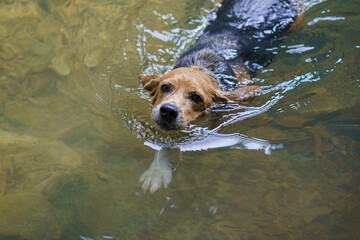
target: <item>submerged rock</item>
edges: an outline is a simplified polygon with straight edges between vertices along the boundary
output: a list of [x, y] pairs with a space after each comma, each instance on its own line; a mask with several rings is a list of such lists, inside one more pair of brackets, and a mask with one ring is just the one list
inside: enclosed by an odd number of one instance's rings
[[41, 194], [29, 191], [8, 195], [0, 198], [0, 236], [10, 237], [15, 236], [20, 236], [25, 239], [59, 239], [62, 230], [61, 226], [57, 224], [57, 217], [55, 213], [54, 208]]
[[66, 76], [70, 75], [71, 70], [70, 69], [69, 65], [66, 63], [65, 56], [57, 56], [53, 58], [49, 67], [53, 70], [58, 74], [61, 76]]
[[7, 60], [13, 58], [19, 51], [17, 47], [10, 43], [6, 43], [1, 46], [2, 53], [1, 51], [1, 58], [4, 58], [2, 59]]
[[318, 217], [320, 216], [324, 216], [330, 214], [332, 210], [329, 208], [325, 206], [320, 206], [322, 207], [317, 207], [310, 209], [304, 213], [303, 219], [306, 224], [310, 223]]
[[[2, 156], [2, 160], [0, 163], [0, 178], [2, 175], [2, 180], [6, 181], [5, 190], [2, 190], [4, 196], [8, 191], [15, 192], [34, 187], [40, 187], [38, 185], [52, 175], [55, 175], [65, 170], [73, 169], [81, 165], [83, 161], [80, 155], [75, 151], [69, 148], [64, 144], [60, 142], [40, 139], [39, 138], [0, 131], [0, 155]], [[11, 190], [6, 189], [11, 186]]]
[[36, 40], [32, 40], [29, 49], [30, 53], [35, 54], [33, 55], [43, 56], [47, 55], [53, 48], [53, 47], [46, 43], [41, 42]]
[[90, 52], [85, 55], [84, 64], [85, 64], [87, 68], [92, 68], [97, 66], [98, 64], [99, 57], [100, 55], [100, 51], [94, 51]]
[[[47, 140], [31, 136], [17, 134], [0, 130], [0, 154], [3, 158], [0, 162], [0, 201], [0, 236], [11, 237], [21, 236], [24, 239], [34, 240], [41, 239], [58, 239], [62, 234], [65, 218], [70, 216], [64, 216], [65, 212], [58, 207], [60, 199], [65, 197], [69, 197], [68, 189], [74, 189], [74, 194], [80, 191], [85, 192], [87, 188], [86, 182], [80, 174], [72, 174], [72, 171], [82, 165], [83, 161], [81, 156], [76, 151], [71, 149], [61, 142], [52, 140]], [[48, 195], [49, 186], [56, 186], [51, 189], [54, 194], [55, 198], [50, 199]], [[59, 179], [66, 179], [61, 182], [59, 184]]]
[[39, 109], [33, 106], [26, 102], [22, 101], [8, 101], [5, 105], [5, 110], [4, 114], [5, 118], [10, 120], [16, 123], [19, 123], [25, 126], [31, 126], [35, 121], [39, 121], [43, 115]]

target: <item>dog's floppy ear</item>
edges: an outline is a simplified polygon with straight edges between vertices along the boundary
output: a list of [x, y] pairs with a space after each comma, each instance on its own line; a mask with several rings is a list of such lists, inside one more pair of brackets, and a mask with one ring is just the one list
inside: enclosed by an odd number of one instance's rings
[[214, 103], [221, 103], [230, 101], [230, 99], [229, 99], [225, 96], [226, 92], [222, 92], [221, 90], [216, 90], [212, 92], [213, 100]]
[[261, 87], [255, 86], [247, 86], [231, 92], [215, 91], [213, 94], [213, 98], [214, 102], [225, 102], [229, 101], [242, 102], [242, 103], [246, 102], [250, 102], [256, 95], [259, 91], [260, 91]]
[[151, 91], [158, 86], [159, 82], [159, 77], [161, 77], [157, 74], [148, 75], [146, 76], [142, 74], [138, 74], [140, 75], [138, 76], [145, 90]]

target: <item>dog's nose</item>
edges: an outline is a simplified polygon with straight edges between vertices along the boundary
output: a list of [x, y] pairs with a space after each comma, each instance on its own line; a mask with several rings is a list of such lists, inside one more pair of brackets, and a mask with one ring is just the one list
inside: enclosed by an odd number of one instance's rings
[[160, 114], [163, 119], [169, 122], [170, 122], [176, 119], [178, 115], [179, 110], [178, 107], [167, 103], [160, 107]]

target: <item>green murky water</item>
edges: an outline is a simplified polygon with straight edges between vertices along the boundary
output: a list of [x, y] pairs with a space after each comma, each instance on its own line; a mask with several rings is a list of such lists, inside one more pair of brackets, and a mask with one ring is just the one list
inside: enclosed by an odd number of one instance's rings
[[[175, 59], [195, 38], [197, 33], [205, 26], [209, 11], [214, 3], [209, 0], [202, 1], [82, 0], [2, 0], [0, 4], [0, 239], [268, 239], [358, 239], [360, 219], [360, 46], [359, 37], [360, 1], [309, 1], [299, 4], [306, 9], [304, 17], [305, 25], [285, 37], [279, 46], [267, 50], [279, 53], [273, 63], [259, 71], [255, 79], [257, 85], [264, 86], [264, 94], [256, 99], [250, 107], [228, 106], [217, 107], [210, 116], [197, 121], [184, 131], [170, 134], [158, 130], [150, 118], [151, 105], [148, 93], [141, 89], [137, 76], [140, 72], [163, 74], [171, 69]], [[172, 181], [167, 189], [160, 189], [152, 195], [143, 193], [138, 184], [139, 177], [150, 165], [156, 152], [153, 148], [166, 143], [176, 148], [170, 151], [170, 161], [174, 168]], [[184, 151], [195, 148], [212, 130], [224, 136], [236, 136], [237, 145], [231, 147], [213, 148], [206, 151]]]

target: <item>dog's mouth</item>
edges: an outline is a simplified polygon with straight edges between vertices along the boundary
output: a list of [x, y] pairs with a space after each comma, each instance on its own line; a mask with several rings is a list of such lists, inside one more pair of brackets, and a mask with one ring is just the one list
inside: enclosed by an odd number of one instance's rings
[[182, 128], [182, 126], [180, 126], [174, 123], [169, 123], [161, 121], [162, 122], [159, 122], [157, 123], [160, 128], [164, 130], [177, 130]]
[[160, 128], [164, 130], [175, 130], [183, 128], [182, 124], [180, 124], [181, 120], [180, 122], [181, 117], [179, 112], [179, 108], [175, 105], [167, 103], [153, 110], [153, 118]]

